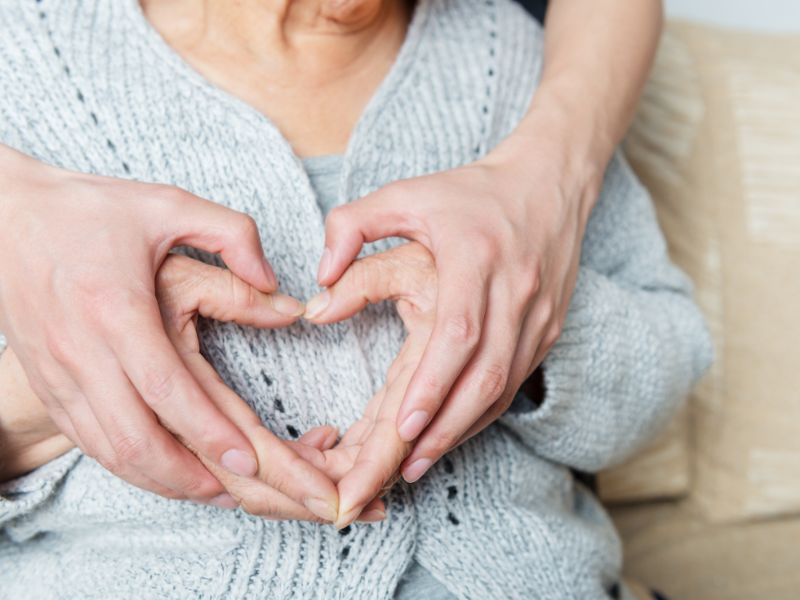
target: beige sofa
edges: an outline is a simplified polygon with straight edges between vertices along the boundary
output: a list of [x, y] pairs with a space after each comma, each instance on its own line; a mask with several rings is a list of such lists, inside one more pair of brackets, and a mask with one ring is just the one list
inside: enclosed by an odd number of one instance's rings
[[667, 25], [655, 67], [625, 148], [633, 167], [651, 191], [674, 259], [695, 279], [697, 300], [707, 316], [718, 358], [712, 370], [698, 386], [686, 410], [665, 436], [628, 463], [598, 476], [598, 490], [618, 526], [625, 543], [626, 577], [660, 590], [674, 600], [800, 600], [800, 36], [773, 36], [730, 32], [673, 21]]

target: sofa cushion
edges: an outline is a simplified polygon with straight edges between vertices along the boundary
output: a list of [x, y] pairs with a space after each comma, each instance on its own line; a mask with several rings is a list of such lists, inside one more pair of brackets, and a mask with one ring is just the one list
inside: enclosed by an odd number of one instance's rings
[[[672, 258], [693, 277], [700, 275], [693, 267], [692, 259], [708, 238], [706, 220], [690, 209], [694, 203], [686, 201], [686, 171], [689, 165], [705, 112], [700, 77], [688, 44], [669, 27], [664, 33], [651, 74], [636, 116], [626, 139], [625, 150], [638, 175], [650, 190], [657, 208], [660, 222], [668, 241]], [[684, 410], [661, 437], [625, 464], [601, 473], [597, 477], [598, 494], [605, 503], [620, 503], [658, 498], [676, 498], [688, 492], [690, 484], [690, 447], [688, 414]]]
[[[710, 520], [735, 520], [800, 512], [800, 107], [800, 35], [779, 36], [732, 32], [672, 21], [664, 35], [673, 57], [682, 56], [688, 74], [681, 85], [649, 87], [626, 148], [634, 168], [653, 194], [673, 257], [696, 282], [696, 297], [709, 320], [718, 360], [695, 392], [690, 411], [692, 429], [694, 478], [690, 497]], [[660, 53], [654, 81], [663, 62]]]
[[800, 553], [797, 545], [800, 538], [800, 519], [792, 518], [740, 523], [711, 523], [698, 513], [696, 505], [683, 501], [651, 503], [615, 508], [611, 513], [624, 541], [626, 576], [661, 592], [668, 598], [686, 600], [796, 600], [800, 595]]

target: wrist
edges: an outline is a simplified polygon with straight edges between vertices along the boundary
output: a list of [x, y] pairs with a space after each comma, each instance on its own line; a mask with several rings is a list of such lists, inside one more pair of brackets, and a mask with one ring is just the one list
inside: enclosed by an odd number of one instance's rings
[[485, 157], [481, 161], [521, 185], [529, 187], [532, 194], [547, 184], [557, 186], [566, 200], [577, 204], [580, 212], [587, 218], [596, 201], [606, 168], [615, 148], [615, 143], [594, 125], [599, 118], [593, 111], [586, 111], [567, 100], [561, 101], [566, 89], [540, 89], [536, 93], [528, 113], [513, 132]]

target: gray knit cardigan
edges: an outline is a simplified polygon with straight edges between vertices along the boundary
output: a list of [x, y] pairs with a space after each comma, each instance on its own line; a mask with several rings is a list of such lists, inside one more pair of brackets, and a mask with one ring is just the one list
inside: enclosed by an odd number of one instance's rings
[[[268, 522], [244, 513], [167, 500], [131, 487], [76, 450], [0, 488], [0, 597], [10, 599], [239, 598], [389, 599], [412, 556], [461, 599], [596, 599], [614, 597], [621, 564], [621, 547], [611, 523], [597, 501], [574, 480], [569, 467], [592, 472], [621, 461], [661, 431], [712, 359], [704, 321], [693, 303], [689, 281], [670, 261], [648, 196], [620, 154], [614, 156], [586, 232], [578, 280], [561, 337], [544, 362], [547, 393], [541, 408], [507, 413], [497, 424], [445, 456], [417, 484], [397, 484], [386, 499], [388, 520], [376, 525], [353, 525], [343, 530], [301, 522]], [[269, 119], [207, 82], [187, 66], [148, 25], [135, 0], [0, 0], [0, 141], [47, 163], [85, 172], [175, 185], [253, 216], [284, 292], [307, 300], [318, 290], [314, 278], [324, 242], [323, 220], [302, 165]], [[541, 70], [543, 30], [512, 0], [420, 0], [399, 56], [354, 129], [346, 154], [339, 195], [344, 204], [392, 181], [453, 168], [484, 155], [515, 128], [528, 107]], [[392, 304], [382, 303], [343, 323], [318, 328], [304, 321], [274, 332], [206, 321], [201, 328], [203, 350], [225, 382], [248, 402], [269, 429], [287, 439], [323, 423], [345, 428], [358, 419], [406, 335]], [[392, 240], [370, 245], [366, 253], [391, 247]], [[190, 255], [219, 264], [218, 258], [191, 251]]]

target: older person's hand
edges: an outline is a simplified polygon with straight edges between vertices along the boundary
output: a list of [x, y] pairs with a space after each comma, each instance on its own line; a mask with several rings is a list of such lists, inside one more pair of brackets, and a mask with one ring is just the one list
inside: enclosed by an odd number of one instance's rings
[[435, 323], [438, 283], [436, 267], [432, 254], [419, 243], [412, 242], [353, 262], [338, 281], [324, 292], [328, 299], [327, 309], [319, 317], [307, 316], [312, 323], [325, 324], [349, 318], [370, 303], [393, 300], [409, 334], [386, 374], [386, 384], [371, 400], [362, 419], [348, 429], [337, 446], [315, 457], [313, 450], [299, 453], [338, 480], [339, 510], [335, 524], [339, 528], [346, 526], [366, 511], [374, 509], [369, 503], [398, 479], [401, 464], [411, 451], [414, 440], [405, 440], [398, 433], [397, 418], [406, 391], [428, 345]]
[[[233, 272], [258, 289], [268, 293], [278, 288], [275, 277], [265, 258], [253, 219], [174, 187], [82, 174], [49, 166], [0, 144], [0, 224], [0, 327], [24, 367], [31, 386], [60, 430], [86, 454], [127, 482], [163, 496], [209, 502], [225, 491], [215, 477], [156, 421], [163, 417], [211, 463], [234, 473], [251, 476], [258, 468], [254, 451], [246, 438], [214, 405], [183, 364], [165, 333], [154, 293], [155, 273], [172, 246], [189, 245], [220, 254]], [[281, 309], [292, 314], [299, 305], [290, 303]]]

